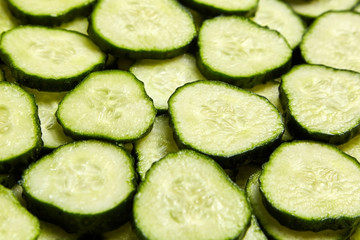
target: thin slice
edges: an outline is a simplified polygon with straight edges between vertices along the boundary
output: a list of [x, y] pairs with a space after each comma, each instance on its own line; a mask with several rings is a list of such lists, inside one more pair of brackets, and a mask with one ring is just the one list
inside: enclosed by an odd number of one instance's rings
[[312, 64], [319, 64], [329, 66], [334, 68], [351, 70], [360, 72], [360, 45], [357, 43], [360, 35], [360, 14], [353, 11], [337, 11], [325, 13], [315, 20], [304, 35], [303, 39], [300, 45], [301, 54], [306, 62]]
[[328, 229], [326, 230], [316, 232], [310, 231], [298, 231], [287, 227], [282, 225], [268, 212], [263, 203], [263, 202], [258, 179], [262, 171], [258, 171], [251, 176], [248, 181], [246, 185], [246, 192], [254, 213], [261, 227], [266, 234], [270, 239], [283, 240], [290, 240], [288, 239], [297, 240], [344, 240], [348, 236], [349, 230], [336, 230], [336, 231]]
[[40, 231], [40, 225], [38, 219], [27, 211], [18, 201], [13, 194], [12, 191], [0, 185], [0, 206], [2, 206], [0, 210], [1, 221], [0, 228], [0, 239], [13, 240], [36, 240], [39, 235]]
[[344, 153], [332, 145], [317, 142], [305, 141], [296, 141], [288, 143], [284, 143], [273, 152], [270, 157], [268, 162], [263, 165], [263, 170], [259, 179], [261, 192], [264, 197], [265, 206], [268, 210], [280, 223], [293, 229], [318, 231], [328, 229], [348, 229], [354, 225], [360, 218], [360, 189], [359, 185], [360, 177], [360, 163], [350, 156]]
[[124, 149], [109, 143], [92, 140], [71, 143], [64, 145], [53, 152], [45, 156], [32, 165], [24, 172], [22, 185], [28, 208], [41, 219], [58, 225], [70, 233], [99, 233], [115, 229], [128, 220], [132, 198], [136, 188], [135, 175], [133, 164], [133, 159]]
[[78, 86], [68, 93], [60, 103], [56, 115], [58, 120], [66, 133], [75, 139], [87, 139], [92, 138], [103, 139], [118, 142], [130, 142], [139, 139], [145, 135], [150, 131], [155, 118], [156, 112], [152, 101], [145, 92], [143, 83], [135, 78], [131, 73], [119, 70], [106, 70], [92, 73], [85, 78]]
[[184, 150], [179, 152], [170, 154], [154, 164], [147, 176], [144, 182], [140, 183], [140, 187], [135, 197], [133, 211], [135, 225], [137, 228], [146, 239], [169, 240], [185, 239], [192, 240], [219, 239], [234, 239], [245, 234], [247, 228], [250, 223], [251, 212], [246, 198], [244, 192], [231, 181], [221, 167], [213, 160], [193, 151], [188, 150]]
[[87, 75], [91, 72], [102, 68], [105, 63], [106, 55], [86, 36], [77, 32], [54, 28], [27, 25], [17, 27], [5, 32], [2, 36], [0, 43], [0, 55], [5, 64], [12, 68], [15, 78], [22, 84], [28, 87], [38, 89], [44, 91], [66, 91], [71, 89], [83, 79]]
[[102, 0], [96, 6], [91, 15], [90, 21], [89, 34], [92, 39], [105, 51], [110, 53], [115, 56], [128, 55], [133, 58], [166, 58], [173, 57], [185, 52], [187, 47], [196, 35], [195, 26], [190, 13], [175, 0]]
[[355, 72], [343, 70], [339, 70], [317, 65], [298, 65], [282, 77], [282, 81], [280, 89], [281, 102], [287, 114], [288, 127], [292, 135], [298, 138], [314, 139], [336, 144], [344, 143], [354, 136], [360, 130], [360, 110], [358, 107], [360, 103], [360, 74]]
[[224, 166], [228, 167], [241, 163], [243, 159], [251, 155], [264, 154], [276, 144], [283, 134], [284, 128], [281, 115], [275, 107], [265, 98], [229, 84], [217, 81], [205, 81], [189, 83], [177, 89], [169, 100], [169, 110], [173, 127], [176, 138], [180, 144], [214, 157]]
[[276, 31], [261, 26], [246, 18], [238, 16], [219, 16], [204, 21], [200, 30], [198, 42], [199, 48], [199, 54], [198, 65], [200, 70], [204, 75], [208, 79], [222, 80], [241, 87], [250, 88], [263, 82], [277, 78], [282, 74], [289, 69], [292, 55], [292, 51], [284, 37]]

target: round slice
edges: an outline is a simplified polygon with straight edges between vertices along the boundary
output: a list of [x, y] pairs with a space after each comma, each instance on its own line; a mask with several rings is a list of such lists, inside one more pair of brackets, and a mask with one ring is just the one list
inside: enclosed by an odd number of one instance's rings
[[183, 150], [179, 152], [170, 154], [159, 161], [155, 163], [146, 176], [145, 181], [141, 183], [138, 191], [135, 196], [133, 210], [135, 226], [146, 239], [169, 240], [185, 239], [192, 240], [219, 239], [236, 239], [243, 236], [250, 223], [251, 211], [244, 193], [237, 185], [232, 182], [220, 166], [214, 161], [201, 154], [188, 150]]
[[59, 148], [50, 154], [45, 156], [32, 165], [24, 172], [22, 185], [24, 190], [24, 194], [29, 210], [44, 220], [61, 226], [68, 232], [89, 233], [108, 231], [116, 228], [128, 220], [132, 197], [136, 189], [135, 174], [132, 157], [124, 149], [112, 144], [93, 140], [70, 143]]
[[205, 20], [200, 30], [198, 42], [199, 48], [199, 56], [198, 65], [200, 70], [207, 79], [226, 81], [232, 84], [245, 88], [249, 88], [268, 80], [276, 78], [289, 69], [292, 55], [292, 51], [284, 37], [276, 31], [258, 25], [246, 18], [237, 16], [221, 16]]
[[348, 229], [354, 225], [360, 218], [360, 192], [359, 188], [360, 174], [360, 164], [352, 157], [344, 153], [332, 145], [322, 143], [307, 141], [296, 141], [288, 143], [284, 143], [273, 152], [270, 157], [268, 162], [263, 165], [263, 171], [259, 179], [261, 192], [264, 197], [265, 206], [268, 210], [280, 223], [293, 229], [318, 231], [328, 229]]
[[116, 56], [120, 56], [125, 54], [133, 58], [167, 58], [175, 56], [185, 52], [187, 47], [196, 35], [195, 26], [191, 14], [175, 0], [101, 0], [96, 6], [90, 17], [89, 35], [103, 50]]
[[37, 113], [37, 107], [34, 98], [17, 85], [3, 81], [2, 80], [0, 83], [0, 172], [6, 173], [15, 171], [19, 171], [27, 167], [28, 164], [37, 157], [42, 145], [40, 125], [39, 119]]
[[280, 86], [280, 91], [281, 101], [287, 114], [288, 128], [291, 134], [299, 138], [320, 140], [336, 144], [344, 143], [354, 136], [359, 131], [360, 125], [360, 111], [359, 107], [360, 101], [360, 74], [352, 71], [338, 70], [323, 66], [313, 65], [298, 65], [282, 77], [282, 82]]
[[198, 11], [203, 14], [207, 15], [232, 14], [240, 15], [251, 16], [256, 12], [259, 0], [235, 0], [237, 1], [231, 0], [180, 0], [183, 4]]
[[71, 20], [78, 16], [85, 16], [89, 14], [96, 0], [73, 0], [69, 1], [59, 0], [54, 0], [50, 1], [46, 0], [34, 0], [30, 1], [24, 0], [7, 0], [10, 9], [14, 15], [25, 23], [37, 25], [54, 25], [59, 24], [63, 22]]
[[353, 11], [334, 11], [325, 13], [315, 20], [303, 37], [303, 39], [300, 45], [301, 54], [306, 62], [312, 64], [320, 64], [335, 68], [351, 70], [360, 72], [360, 45], [357, 43], [360, 36], [360, 14]]
[[119, 70], [105, 70], [91, 73], [75, 88], [66, 95], [59, 105], [56, 115], [58, 121], [66, 133], [76, 139], [84, 139], [93, 138], [109, 140], [119, 142], [129, 142], [139, 139], [150, 131], [156, 115], [156, 111], [152, 101], [145, 92], [143, 83], [137, 79], [131, 73]]
[[284, 126], [281, 115], [277, 109], [265, 98], [242, 89], [222, 82], [205, 80], [186, 84], [182, 87], [178, 88], [169, 100], [169, 109], [171, 120], [177, 140], [181, 144], [216, 158], [224, 166], [241, 163], [240, 159], [246, 158], [250, 155], [263, 154], [276, 143], [281, 137], [284, 130]]
[[342, 240], [347, 239], [348, 234], [350, 229], [342, 230], [332, 230], [328, 229], [316, 232], [312, 231], [300, 231], [293, 229], [287, 227], [282, 225], [268, 212], [263, 203], [262, 196], [260, 190], [259, 181], [258, 181], [261, 171], [258, 171], [251, 175], [246, 185], [246, 192], [251, 206], [253, 210], [253, 213], [256, 217], [261, 227], [268, 237], [269, 239], [280, 240]]
[[1, 15], [0, 22], [0, 34], [18, 25], [19, 23], [19, 22], [11, 13], [8, 8], [7, 1], [5, 0], [0, 0], [0, 17]]
[[11, 190], [8, 189], [1, 185], [0, 186], [0, 207], [1, 205], [0, 214], [1, 218], [0, 231], [0, 239], [13, 240], [35, 240], [39, 236], [40, 230], [40, 225], [38, 219], [27, 211], [14, 196]]
[[0, 41], [0, 56], [6, 65], [12, 68], [15, 78], [22, 84], [28, 87], [38, 89], [44, 91], [63, 91], [70, 90], [92, 71], [100, 69], [104, 66], [105, 62], [106, 56], [89, 38], [82, 34], [76, 32], [59, 29], [28, 25], [14, 28], [4, 33]]

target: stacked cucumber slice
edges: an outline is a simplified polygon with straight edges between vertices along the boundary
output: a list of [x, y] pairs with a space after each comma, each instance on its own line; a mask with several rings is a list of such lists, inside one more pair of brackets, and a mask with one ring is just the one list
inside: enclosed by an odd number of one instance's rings
[[357, 239], [360, 234], [360, 20], [358, 0], [285, 0], [52, 0], [0, 0], [0, 239], [107, 239], [188, 240], [317, 239]]

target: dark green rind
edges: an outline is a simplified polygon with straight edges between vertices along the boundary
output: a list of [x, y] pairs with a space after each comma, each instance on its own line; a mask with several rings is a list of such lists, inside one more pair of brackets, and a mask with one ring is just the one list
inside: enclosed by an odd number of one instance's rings
[[18, 173], [24, 170], [31, 162], [35, 161], [39, 154], [43, 146], [43, 142], [41, 136], [42, 135], [40, 125], [40, 121], [38, 115], [38, 109], [35, 100], [34, 96], [28, 93], [20, 87], [18, 85], [4, 81], [1, 81], [0, 85], [8, 85], [13, 87], [26, 94], [33, 107], [33, 113], [32, 117], [35, 128], [37, 133], [36, 138], [33, 143], [33, 145], [30, 149], [19, 154], [13, 157], [6, 159], [0, 159], [0, 173]]
[[255, 15], [258, 5], [259, 0], [257, 0], [255, 5], [248, 9], [241, 9], [243, 10], [238, 9], [230, 10], [217, 7], [208, 4], [197, 2], [199, 1], [193, 0], [180, 0], [181, 3], [186, 6], [195, 10], [204, 15], [210, 16], [223, 15], [238, 15], [247, 17], [251, 17]]
[[[360, 215], [355, 217], [341, 216], [334, 217], [314, 218], [306, 218], [294, 215], [290, 212], [283, 210], [277, 208], [274, 203], [272, 203], [267, 199], [264, 191], [261, 187], [262, 178], [261, 177], [266, 170], [266, 164], [271, 164], [268, 162], [263, 165], [263, 170], [259, 176], [260, 188], [260, 192], [262, 196], [264, 206], [273, 217], [282, 225], [294, 230], [303, 231], [312, 231], [316, 232], [329, 229], [332, 230], [349, 230], [355, 226], [360, 222]], [[334, 146], [323, 143], [325, 145], [329, 148], [333, 149], [339, 153], [345, 156], [360, 168], [360, 163], [356, 159], [345, 153], [340, 150]], [[283, 143], [278, 149], [282, 148], [284, 146], [289, 144], [293, 144], [297, 142], [301, 142], [301, 140], [297, 140], [287, 143]], [[271, 155], [269, 161], [271, 161]]]
[[[96, 14], [97, 7], [95, 7], [92, 13], [89, 18], [89, 22], [88, 33], [89, 37], [99, 46], [101, 50], [114, 56], [114, 57], [123, 58], [123, 57], [133, 59], [161, 59], [172, 58], [180, 55], [185, 53], [193, 43], [196, 36], [195, 35], [187, 42], [180, 46], [174, 48], [168, 49], [157, 50], [141, 49], [136, 50], [127, 48], [116, 44], [110, 39], [108, 39], [104, 36], [99, 33], [96, 28], [94, 28], [93, 19]], [[183, 6], [179, 5], [189, 16], [192, 20], [192, 14]], [[100, 2], [98, 5], [102, 4]]]
[[[270, 153], [274, 150], [280, 145], [282, 141], [282, 137], [285, 131], [285, 129], [277, 136], [270, 140], [266, 142], [259, 143], [259, 145], [245, 151], [237, 153], [231, 156], [218, 155], [214, 155], [207, 152], [196, 147], [191, 144], [186, 142], [176, 128], [173, 117], [171, 104], [172, 98], [170, 97], [168, 102], [169, 104], [169, 108], [168, 110], [170, 117], [169, 125], [174, 129], [174, 139], [180, 150], [181, 149], [190, 149], [206, 155], [218, 162], [223, 168], [230, 169], [235, 169], [242, 165], [251, 163], [255, 163], [257, 164], [266, 162]], [[179, 91], [181, 91], [181, 88], [187, 85], [193, 84], [197, 82], [197, 81], [185, 84], [181, 87]], [[258, 95], [261, 99], [262, 98], [270, 104], [269, 100], [262, 96]], [[230, 88], [236, 88], [235, 86], [228, 84]], [[177, 91], [176, 89], [172, 96], [175, 96]], [[248, 90], [240, 89], [239, 87], [239, 91], [246, 91]], [[220, 82], [217, 84], [227, 84], [227, 83]], [[277, 111], [279, 110], [274, 107]]]
[[[28, 210], [40, 219], [60, 226], [66, 231], [70, 233], [87, 234], [97, 234], [113, 230], [130, 220], [133, 200], [134, 195], [136, 191], [137, 184], [135, 170], [134, 171], [134, 176], [129, 183], [133, 184], [133, 191], [122, 201], [119, 204], [112, 208], [102, 212], [93, 214], [81, 214], [67, 211], [50, 203], [45, 202], [37, 198], [31, 194], [26, 187], [24, 181], [22, 181], [23, 192], [23, 196], [26, 202]], [[59, 150], [57, 149], [45, 157], [48, 158], [55, 154]], [[24, 172], [23, 177], [31, 170], [31, 166]], [[124, 151], [129, 159], [133, 159], [125, 149]], [[80, 142], [67, 143], [66, 145], [82, 143]], [[37, 161], [41, 161], [45, 158], [43, 158]]]
[[[292, 54], [290, 54], [288, 59], [284, 63], [277, 67], [271, 69], [267, 69], [261, 72], [251, 75], [245, 76], [239, 75], [237, 76], [233, 75], [229, 75], [225, 73], [220, 72], [207, 64], [202, 58], [200, 50], [197, 54], [197, 65], [201, 73], [208, 79], [223, 81], [236, 86], [243, 88], [251, 88], [256, 85], [261, 84], [274, 79], [278, 78], [285, 73], [291, 68], [292, 64]], [[238, 17], [241, 19], [252, 23], [257, 27], [266, 29], [275, 33], [280, 37], [284, 38], [280, 33], [274, 30], [270, 30], [269, 28], [259, 25], [246, 18]], [[198, 45], [201, 49], [201, 41], [202, 40], [198, 39]], [[284, 39], [286, 43], [288, 42]]]
[[[28, 73], [17, 67], [12, 60], [12, 57], [7, 53], [5, 49], [0, 48], [0, 57], [3, 62], [9, 67], [13, 76], [17, 82], [27, 87], [36, 89], [40, 91], [58, 92], [63, 91], [68, 91], [72, 89], [80, 82], [89, 74], [94, 71], [102, 70], [105, 67], [106, 57], [105, 53], [102, 60], [75, 76], [71, 76], [63, 78], [48, 78]], [[68, 31], [74, 34], [78, 34], [82, 36], [86, 36], [78, 32], [62, 29], [59, 31]], [[6, 32], [13, 31], [10, 30]], [[1, 45], [1, 39], [0, 42]]]
[[[157, 111], [155, 107], [153, 106], [154, 117], [152, 122], [147, 129], [146, 129], [139, 135], [135, 137], [131, 138], [112, 138], [105, 134], [90, 133], [86, 133], [78, 132], [73, 129], [71, 125], [67, 125], [66, 123], [62, 121], [61, 116], [59, 110], [61, 107], [61, 102], [65, 100], [71, 93], [75, 91], [84, 84], [84, 82], [92, 76], [89, 75], [71, 91], [66, 94], [62, 101], [60, 101], [58, 109], [55, 114], [58, 122], [62, 127], [65, 134], [75, 140], [81, 140], [94, 139], [106, 141], [119, 144], [124, 143], [131, 143], [147, 135], [151, 131], [156, 115]], [[153, 100], [145, 93], [144, 83], [139, 80], [134, 76], [134, 80], [139, 84], [142, 85], [143, 93], [145, 98], [151, 101]], [[107, 72], [111, 73], [113, 71], [122, 71], [120, 70], [104, 70], [101, 72]], [[96, 74], [96, 72], [93, 73]]]
[[97, 1], [95, 0], [92, 2], [78, 6], [63, 12], [59, 12], [59, 13], [55, 15], [51, 15], [43, 14], [37, 15], [20, 8], [13, 3], [12, 0], [6, 0], [8, 4], [8, 7], [12, 14], [17, 18], [24, 24], [42, 25], [47, 26], [56, 26], [61, 24], [72, 20], [79, 16], [88, 16], [91, 12]]
[[[152, 167], [149, 169], [146, 175], [145, 180], [140, 182], [138, 188], [137, 192], [134, 197], [134, 204], [132, 210], [132, 215], [131, 222], [135, 228], [136, 229], [134, 229], [136, 233], [140, 238], [141, 239], [148, 240], [152, 240], [144, 233], [141, 230], [137, 225], [136, 216], [135, 218], [136, 212], [136, 206], [135, 204], [136, 200], [139, 196], [140, 195], [143, 188], [146, 187], [146, 184], [149, 184], [148, 178], [150, 178], [149, 176], [153, 174], [154, 169], [160, 166], [162, 162], [162, 161], [166, 161], [167, 157], [167, 156], [176, 155], [180, 152], [176, 152], [177, 153], [169, 153], [169, 154], [158, 161], [153, 163]], [[184, 149], [186, 150], [181, 150], [181, 152], [184, 152], [190, 155], [198, 155], [204, 160], [209, 162], [209, 164], [213, 165], [223, 176], [225, 178], [229, 181], [229, 183], [233, 185], [234, 189], [237, 189], [241, 194], [245, 194], [246, 195], [244, 191], [237, 185], [231, 179], [226, 173], [222, 167], [215, 161], [211, 158], [201, 153], [191, 150]], [[227, 240], [236, 240], [241, 239], [245, 236], [246, 232], [249, 227], [251, 223], [251, 215], [250, 213], [248, 220], [247, 225], [241, 233], [237, 236], [233, 238]]]
[[[283, 87], [283, 80], [282, 79], [279, 87], [279, 93], [280, 101], [285, 113], [285, 120], [289, 133], [297, 139], [304, 140], [315, 140], [337, 145], [344, 143], [348, 141], [355, 136], [360, 132], [360, 118], [357, 124], [347, 131], [337, 134], [329, 134], [318, 131], [312, 131], [308, 129], [304, 126], [298, 121], [297, 121], [296, 117], [292, 115], [291, 110], [289, 107], [289, 99], [288, 95]], [[321, 66], [325, 68], [331, 69], [335, 72], [339, 70], [324, 66]], [[297, 66], [293, 67], [293, 69], [301, 68], [302, 64]], [[281, 78], [283, 79], [287, 74], [291, 74], [292, 69]], [[351, 72], [350, 69], [345, 71]], [[346, 70], [342, 70], [340, 71], [344, 71]], [[359, 74], [355, 72], [354, 72], [354, 73]]]

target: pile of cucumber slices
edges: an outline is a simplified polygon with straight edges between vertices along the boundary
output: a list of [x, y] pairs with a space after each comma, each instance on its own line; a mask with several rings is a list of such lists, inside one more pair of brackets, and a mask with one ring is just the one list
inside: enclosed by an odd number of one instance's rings
[[240, 240], [287, 239], [360, 240], [360, 0], [71, 0], [0, 0], [0, 239], [13, 240], [89, 240]]

